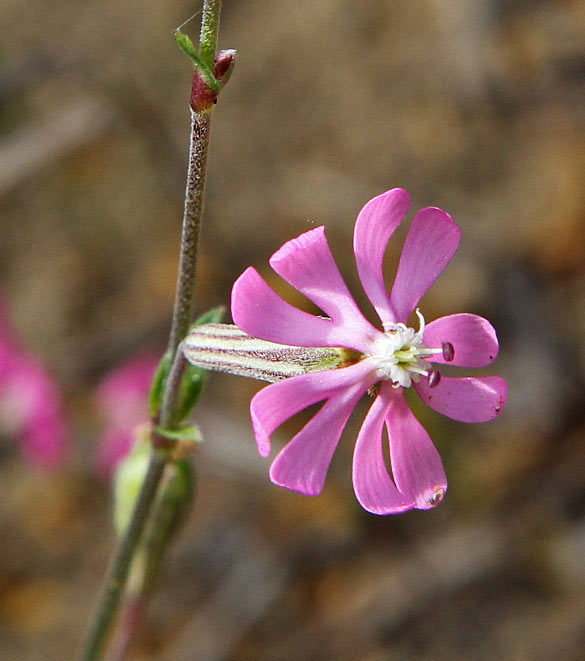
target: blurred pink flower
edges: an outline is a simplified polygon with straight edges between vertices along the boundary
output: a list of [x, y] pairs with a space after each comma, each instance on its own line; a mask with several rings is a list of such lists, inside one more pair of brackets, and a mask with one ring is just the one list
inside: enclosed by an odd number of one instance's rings
[[[232, 295], [232, 315], [236, 324], [249, 335], [276, 343], [308, 347], [345, 347], [357, 351], [360, 359], [348, 367], [304, 374], [273, 383], [259, 392], [251, 401], [251, 415], [260, 455], [270, 454], [270, 435], [281, 424], [304, 408], [325, 400], [324, 405], [278, 454], [269, 471], [273, 483], [311, 496], [321, 493], [330, 463], [345, 424], [360, 398], [368, 391], [376, 395], [359, 432], [353, 455], [353, 485], [358, 500], [365, 509], [376, 514], [399, 513], [413, 508], [428, 509], [441, 502], [448, 485], [440, 457], [426, 431], [411, 412], [404, 398], [404, 389], [411, 387], [430, 408], [461, 422], [483, 422], [498, 417], [507, 399], [507, 383], [499, 376], [457, 378], [441, 376], [431, 363], [473, 367], [485, 366], [493, 361], [499, 349], [495, 331], [487, 320], [472, 314], [457, 314], [440, 318], [426, 325], [417, 303], [451, 261], [460, 243], [460, 230], [448, 214], [437, 208], [423, 208], [414, 217], [403, 248], [394, 284], [389, 295], [383, 279], [383, 258], [388, 241], [411, 205], [406, 191], [394, 188], [368, 202], [357, 217], [354, 233], [354, 250], [360, 281], [384, 328], [380, 331], [364, 318], [347, 288], [330, 252], [323, 227], [315, 228], [284, 244], [270, 259], [270, 266], [286, 281], [318, 306], [329, 318], [311, 315], [285, 302], [266, 283], [254, 268], [247, 269], [234, 284]], [[383, 452], [383, 425], [387, 428], [392, 476], [388, 473]], [[408, 317], [416, 310], [420, 330], [407, 327]]]
[[136, 429], [149, 420], [148, 395], [154, 374], [160, 359], [159, 355], [149, 353], [139, 355], [108, 373], [98, 386], [95, 395], [96, 406], [106, 423], [96, 454], [97, 469], [103, 477], [109, 478], [119, 463], [129, 452], [137, 436]]
[[0, 304], [0, 425], [5, 432], [20, 439], [23, 455], [32, 465], [45, 469], [55, 469], [63, 462], [70, 444], [71, 432], [65, 415], [61, 393], [59, 387], [44, 365], [36, 358], [22, 350], [10, 328], [4, 308]]

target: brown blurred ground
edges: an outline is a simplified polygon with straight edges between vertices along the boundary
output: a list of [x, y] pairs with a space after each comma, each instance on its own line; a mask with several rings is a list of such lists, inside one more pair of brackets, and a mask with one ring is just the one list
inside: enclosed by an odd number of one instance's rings
[[[258, 458], [246, 407], [258, 385], [232, 377], [214, 377], [196, 417], [207, 439], [198, 459], [199, 493], [196, 510], [173, 551], [145, 629], [130, 654], [133, 659], [512, 659], [583, 659], [585, 646], [585, 422], [583, 417], [585, 342], [585, 5], [578, 1], [431, 0], [360, 3], [338, 0], [225, 2], [220, 46], [238, 48], [238, 66], [215, 111], [205, 224], [200, 253], [198, 310], [228, 302], [231, 282], [250, 263], [267, 274], [267, 257], [285, 241], [316, 224], [326, 224], [333, 249], [354, 291], [359, 291], [350, 248], [355, 213], [372, 196], [397, 185], [411, 191], [415, 208], [430, 204], [446, 208], [463, 229], [462, 250], [423, 305], [427, 319], [461, 310], [487, 315], [499, 330], [503, 351], [491, 372], [505, 375], [512, 392], [502, 419], [488, 425], [464, 426], [416, 409], [440, 449], [450, 481], [448, 498], [437, 510], [383, 518], [364, 514], [354, 499], [350, 482], [351, 448], [361, 416], [355, 415], [335, 457], [323, 496], [311, 500], [269, 485], [266, 462]], [[0, 129], [1, 290], [21, 336], [51, 366], [65, 388], [78, 434], [74, 462], [57, 476], [30, 474], [12, 444], [3, 445], [0, 457], [3, 503], [0, 513], [0, 659], [71, 659], [86, 621], [113, 542], [108, 487], [92, 477], [91, 456], [100, 428], [89, 398], [99, 377], [140, 348], [164, 346], [175, 282], [188, 126], [189, 63], [175, 46], [171, 31], [198, 7], [188, 3], [4, 1], [0, 53]]]

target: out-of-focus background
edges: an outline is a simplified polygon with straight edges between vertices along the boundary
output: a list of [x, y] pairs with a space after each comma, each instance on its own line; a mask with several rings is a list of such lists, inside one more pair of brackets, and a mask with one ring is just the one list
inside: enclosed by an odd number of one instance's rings
[[[414, 209], [433, 204], [449, 211], [463, 231], [462, 247], [451, 266], [422, 303], [426, 319], [464, 310], [488, 316], [500, 333], [501, 355], [488, 373], [503, 374], [510, 384], [510, 401], [500, 420], [484, 425], [461, 425], [418, 407], [416, 411], [440, 449], [450, 482], [448, 497], [436, 510], [381, 518], [363, 512], [353, 497], [350, 475], [352, 443], [367, 405], [364, 401], [343, 436], [322, 495], [311, 499], [277, 488], [268, 479], [269, 462], [258, 457], [248, 414], [249, 399], [261, 384], [235, 377], [212, 376], [196, 417], [206, 439], [197, 456], [198, 492], [196, 507], [170, 556], [145, 626], [129, 654], [130, 659], [415, 659], [583, 659], [585, 644], [585, 341], [585, 5], [579, 1], [429, 0], [392, 2], [225, 0], [219, 46], [238, 49], [237, 67], [214, 112], [207, 200], [198, 274], [198, 311], [229, 301], [231, 282], [251, 263], [274, 283], [266, 260], [285, 240], [325, 223], [332, 248], [353, 291], [362, 298], [350, 248], [355, 215], [369, 198], [397, 185], [411, 192]], [[74, 439], [68, 459], [56, 473], [29, 468], [13, 435], [5, 434], [1, 447], [0, 659], [70, 659], [78, 644], [114, 542], [109, 485], [95, 469], [95, 451], [105, 425], [95, 407], [96, 385], [116, 366], [143, 351], [162, 351], [168, 331], [176, 274], [189, 122], [190, 63], [176, 47], [171, 31], [199, 7], [183, 0], [162, 3], [4, 0], [0, 52], [0, 211], [0, 296], [20, 345], [48, 365], [61, 390]], [[294, 433], [294, 423], [275, 435], [282, 443]], [[398, 255], [399, 239], [390, 248], [389, 273]], [[184, 30], [196, 37], [197, 19]]]

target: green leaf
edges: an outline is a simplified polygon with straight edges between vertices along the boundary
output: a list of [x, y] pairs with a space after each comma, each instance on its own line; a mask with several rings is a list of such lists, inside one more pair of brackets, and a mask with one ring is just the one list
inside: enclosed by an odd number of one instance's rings
[[199, 399], [206, 376], [205, 370], [188, 364], [184, 371], [179, 390], [179, 403], [177, 407], [177, 419], [179, 422], [185, 419], [192, 411]]
[[201, 73], [207, 84], [213, 92], [219, 92], [221, 86], [215, 77], [213, 70], [202, 60], [198, 52], [190, 38], [186, 35], [177, 30], [174, 35], [178, 45], [183, 51], [192, 61], [196, 69]]
[[199, 428], [195, 425], [188, 425], [175, 430], [171, 430], [158, 426], [153, 428], [153, 431], [157, 434], [163, 437], [174, 441], [200, 442], [202, 438]]
[[166, 380], [170, 369], [170, 356], [167, 352], [163, 357], [160, 362], [155, 373], [149, 394], [149, 412], [151, 417], [154, 418], [159, 414], [162, 402]]
[[[188, 364], [184, 372], [180, 385], [177, 410], [177, 419], [179, 422], [185, 419], [191, 412], [197, 403], [201, 393], [206, 376], [206, 372], [203, 368]], [[225, 312], [225, 306], [220, 306], [211, 309], [199, 316], [191, 327], [192, 328], [208, 323], [217, 323], [222, 319]]]
[[209, 323], [220, 323], [222, 320], [225, 313], [225, 306], [217, 306], [219, 307], [212, 308], [201, 315], [195, 321], [190, 328], [190, 330], [198, 326]]
[[183, 52], [195, 61], [199, 59], [197, 51], [191, 39], [186, 35], [177, 30], [174, 34], [177, 43]]

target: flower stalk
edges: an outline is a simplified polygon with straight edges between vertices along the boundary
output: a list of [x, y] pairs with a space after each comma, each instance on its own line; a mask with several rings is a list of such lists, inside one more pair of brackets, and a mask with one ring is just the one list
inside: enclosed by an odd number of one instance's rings
[[[191, 98], [191, 131], [178, 278], [167, 356], [170, 372], [164, 387], [161, 410], [155, 417], [158, 427], [172, 431], [178, 423], [175, 413], [180, 392], [181, 376], [187, 363], [178, 349], [191, 324], [193, 316], [193, 302], [198, 242], [203, 208], [212, 109], [218, 90], [204, 109], [193, 102], [193, 90]], [[153, 433], [148, 468], [129, 523], [108, 568], [105, 582], [79, 658], [85, 661], [96, 661], [102, 658], [113, 627], [131, 568], [146, 527], [152, 516], [157, 494], [168, 463], [173, 460], [172, 448], [163, 447], [157, 441], [158, 434]], [[230, 51], [216, 63], [217, 40], [221, 10], [221, 0], [204, 0], [201, 26], [199, 56], [209, 79], [209, 71], [214, 70], [215, 78], [222, 87], [231, 72], [235, 51]], [[202, 74], [196, 63], [192, 88], [200, 90]], [[203, 92], [209, 91], [203, 86]]]

